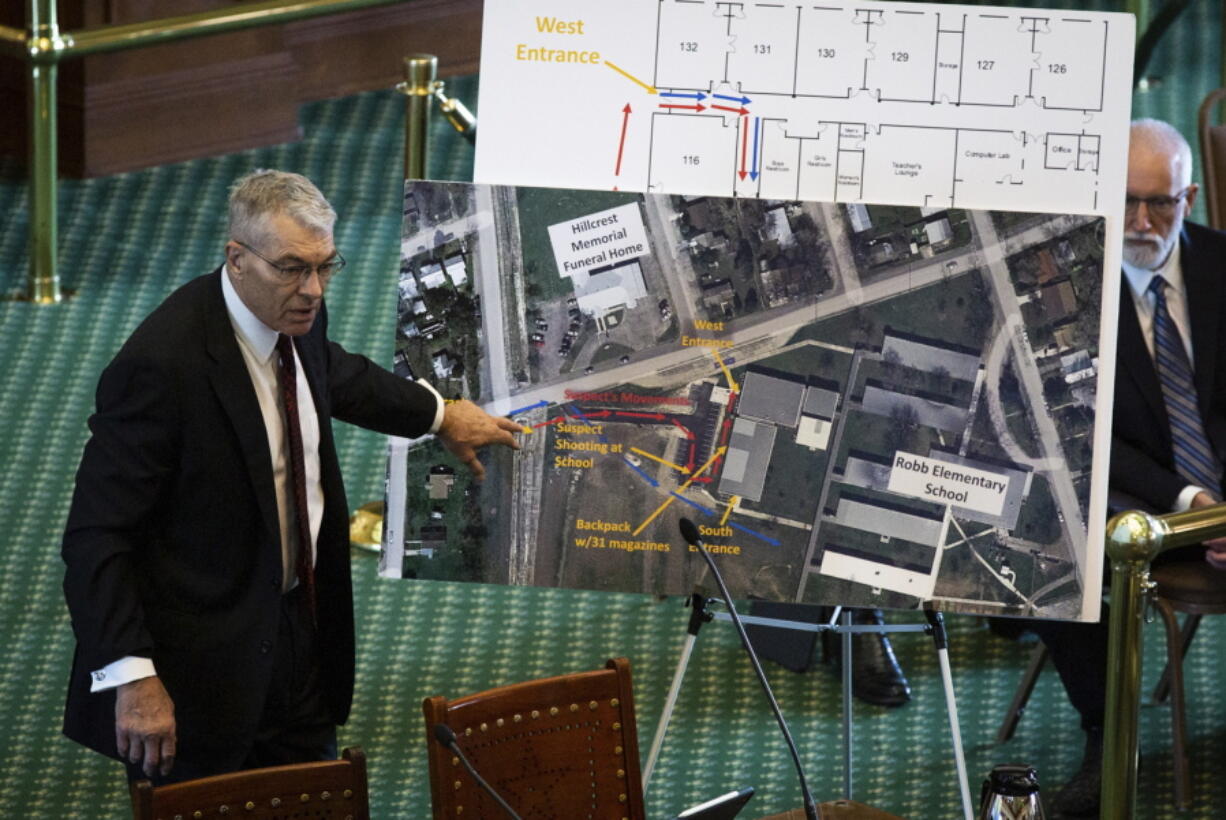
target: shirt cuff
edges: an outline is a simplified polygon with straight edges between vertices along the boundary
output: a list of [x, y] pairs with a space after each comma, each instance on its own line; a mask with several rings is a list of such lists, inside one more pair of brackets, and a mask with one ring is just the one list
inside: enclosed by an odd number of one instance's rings
[[1183, 489], [1176, 499], [1173, 512], [1182, 512], [1190, 509], [1192, 501], [1200, 492], [1209, 492], [1200, 486], [1190, 485]]
[[428, 432], [431, 434], [437, 434], [442, 424], [444, 418], [445, 402], [443, 398], [434, 387], [423, 379], [418, 379], [416, 383], [425, 388], [436, 398], [437, 404], [433, 422], [430, 427]]
[[156, 676], [156, 670], [150, 658], [135, 656], [127, 656], [91, 673], [91, 692], [99, 692], [114, 688], [124, 684], [148, 677]]

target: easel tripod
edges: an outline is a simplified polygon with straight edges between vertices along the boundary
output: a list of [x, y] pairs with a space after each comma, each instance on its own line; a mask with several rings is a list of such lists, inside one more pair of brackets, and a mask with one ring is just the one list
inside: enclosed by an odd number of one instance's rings
[[[948, 654], [948, 639], [941, 612], [926, 610], [927, 624], [855, 625], [851, 623], [851, 613], [837, 606], [828, 622], [815, 624], [781, 619], [740, 615], [741, 620], [746, 624], [819, 633], [830, 631], [842, 636], [841, 644], [843, 687], [843, 797], [850, 800], [852, 796], [852, 773], [853, 751], [852, 724], [852, 635], [859, 633], [889, 633], [922, 632], [932, 635], [937, 652], [945, 694], [961, 800], [965, 820], [972, 820], [973, 813]], [[643, 789], [647, 791], [680, 691], [698, 634], [703, 624], [713, 620], [732, 621], [727, 612], [710, 611], [709, 607], [719, 601], [694, 592], [687, 601], [690, 611], [685, 640], [643, 772]]]

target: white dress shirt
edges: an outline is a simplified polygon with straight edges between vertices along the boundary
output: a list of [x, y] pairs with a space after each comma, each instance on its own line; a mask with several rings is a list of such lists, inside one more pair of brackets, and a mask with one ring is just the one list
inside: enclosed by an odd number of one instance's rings
[[1155, 271], [1137, 268], [1124, 261], [1122, 267], [1132, 295], [1143, 337], [1152, 359], [1154, 352], [1154, 341], [1153, 328], [1156, 297], [1149, 290], [1154, 275], [1161, 275], [1169, 286], [1165, 293], [1168, 311], [1181, 336], [1191, 365], [1194, 361], [1191, 340], [1191, 330], [1188, 312], [1186, 289], [1181, 268], [1180, 247], [1177, 242], [1163, 266]]
[[[279, 333], [265, 324], [243, 303], [233, 286], [226, 269], [220, 277], [226, 307], [257, 398], [267, 437], [273, 471], [281, 537], [283, 592], [297, 585], [296, 564], [298, 544], [294, 495], [289, 476], [288, 449], [278, 371], [279, 365], [275, 348]], [[320, 475], [319, 443], [320, 433], [318, 413], [305, 410], [317, 410], [295, 346], [299, 420], [303, 443], [308, 514], [312, 544], [317, 542], [324, 509], [324, 498]], [[152, 659], [128, 655], [91, 673], [91, 691], [101, 691], [157, 674]], [[434, 388], [425, 381], [419, 380], [437, 399], [437, 408], [429, 433], [437, 433], [444, 416], [444, 401]]]

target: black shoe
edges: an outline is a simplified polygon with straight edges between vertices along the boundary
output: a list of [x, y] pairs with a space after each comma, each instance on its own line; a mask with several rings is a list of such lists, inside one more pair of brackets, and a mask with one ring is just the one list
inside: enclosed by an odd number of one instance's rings
[[1090, 817], [1098, 815], [1100, 807], [1103, 740], [1103, 727], [1094, 727], [1086, 730], [1086, 744], [1082, 762], [1080, 768], [1051, 801], [1049, 808], [1054, 820], [1061, 818]]
[[[910, 700], [910, 687], [897, 661], [888, 637], [881, 633], [855, 633], [852, 638], [853, 668], [853, 694], [861, 700], [874, 705], [886, 707], [899, 707]], [[841, 636], [831, 632], [823, 632], [823, 654], [838, 666], [841, 659]], [[880, 625], [884, 623], [881, 611], [876, 609], [852, 609], [852, 622], [858, 625]]]

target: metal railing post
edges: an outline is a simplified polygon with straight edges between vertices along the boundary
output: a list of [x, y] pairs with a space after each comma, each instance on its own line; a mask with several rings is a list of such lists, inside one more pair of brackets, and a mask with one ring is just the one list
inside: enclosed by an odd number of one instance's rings
[[1150, 19], [1150, 4], [1149, 0], [1125, 0], [1124, 5], [1124, 12], [1131, 13], [1136, 17], [1136, 27], [1135, 32], [1136, 40], [1139, 42], [1143, 36]]
[[425, 54], [415, 54], [404, 57], [405, 82], [400, 87], [406, 98], [404, 174], [406, 179], [425, 179], [427, 168], [429, 114], [437, 77], [437, 56]]
[[1101, 819], [1130, 820], [1136, 796], [1142, 637], [1144, 598], [1150, 586], [1148, 574], [1149, 563], [1161, 545], [1161, 535], [1153, 517], [1139, 512], [1128, 512], [1115, 517], [1108, 523], [1106, 549], [1112, 567], [1108, 643], [1108, 679], [1104, 741]]
[[132, 49], [228, 32], [398, 3], [406, 0], [264, 0], [138, 23], [108, 25], [72, 32], [60, 32], [55, 0], [28, 0], [26, 32], [0, 25], [0, 52], [28, 61], [29, 205], [29, 267], [25, 299], [46, 305], [62, 301], [57, 264], [58, 227], [57, 223], [58, 140], [57, 125], [57, 67], [62, 60], [96, 54]]
[[57, 218], [58, 147], [57, 88], [58, 62], [63, 46], [59, 30], [55, 0], [30, 0], [28, 11], [28, 44], [30, 64], [28, 89], [29, 137], [29, 269], [26, 295], [29, 300], [41, 304], [52, 304], [61, 301], [57, 262], [58, 231]]
[[1136, 511], [1121, 513], [1107, 522], [1106, 547], [1112, 568], [1110, 607], [1107, 687], [1100, 820], [1133, 820], [1136, 801], [1143, 615], [1145, 596], [1150, 592], [1149, 565], [1161, 552], [1226, 535], [1226, 503], [1175, 513], [1156, 516]]

